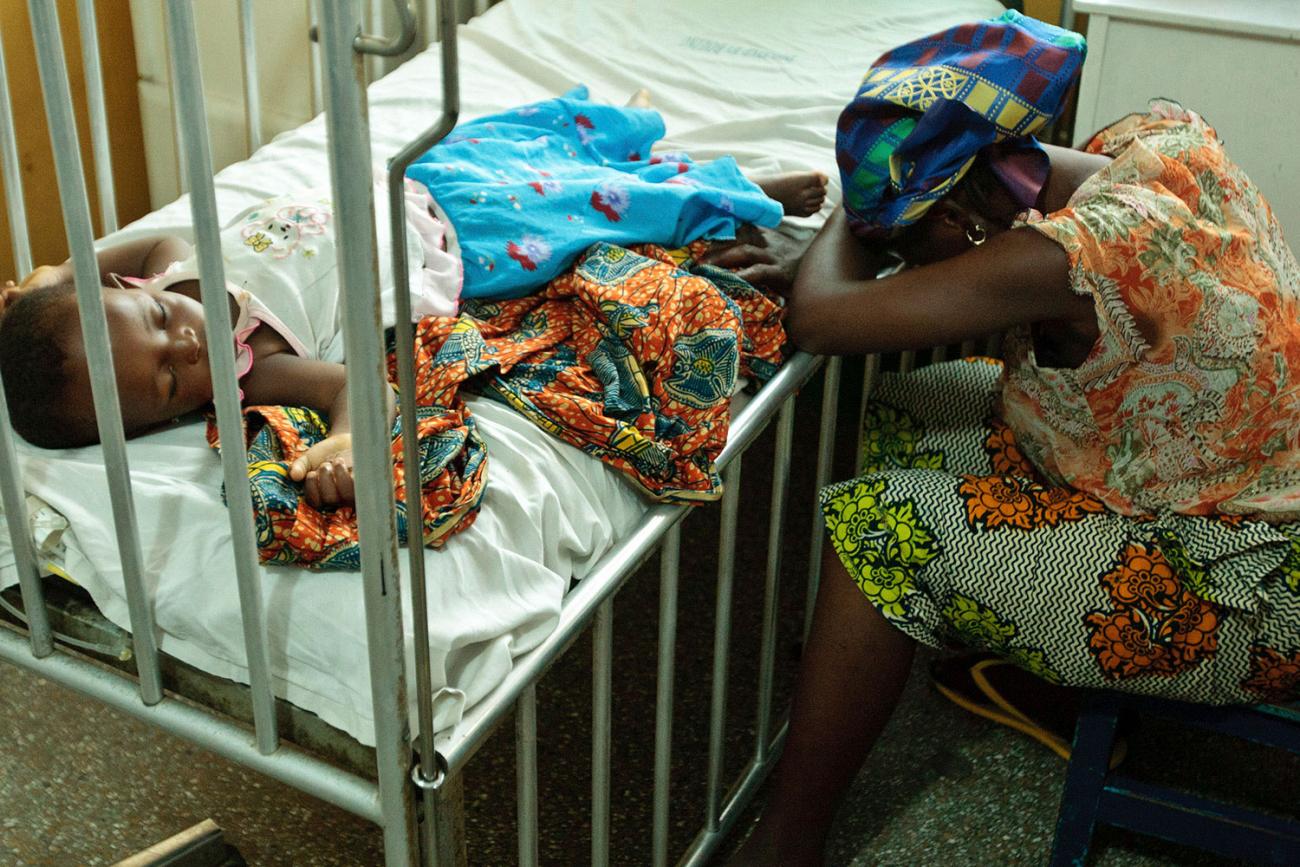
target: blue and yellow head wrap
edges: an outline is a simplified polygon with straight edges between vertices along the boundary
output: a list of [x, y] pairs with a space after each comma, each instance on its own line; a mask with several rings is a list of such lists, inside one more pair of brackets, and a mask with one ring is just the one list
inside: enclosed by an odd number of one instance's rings
[[1058, 114], [1083, 61], [1086, 48], [1081, 35], [1008, 11], [999, 18], [961, 25], [898, 47], [879, 58], [867, 73], [854, 100], [844, 109], [838, 124], [836, 152], [844, 189], [844, 205], [851, 229], [861, 236], [884, 236], [917, 221], [962, 178], [982, 149], [998, 144], [994, 168], [1012, 189], [1031, 187], [1035, 196], [1047, 173], [1046, 155], [1032, 136]]

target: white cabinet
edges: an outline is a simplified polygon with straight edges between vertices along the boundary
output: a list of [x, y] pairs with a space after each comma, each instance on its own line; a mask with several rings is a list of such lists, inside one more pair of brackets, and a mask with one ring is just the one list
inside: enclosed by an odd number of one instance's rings
[[1092, 133], [1131, 112], [1142, 110], [1151, 97], [1167, 97], [1201, 114], [1217, 130], [1231, 158], [1246, 171], [1271, 203], [1293, 250], [1300, 250], [1300, 0], [1075, 0], [1074, 11], [1090, 14], [1087, 31], [1089, 50], [1082, 77], [1075, 126], [1075, 143], [1085, 142]]

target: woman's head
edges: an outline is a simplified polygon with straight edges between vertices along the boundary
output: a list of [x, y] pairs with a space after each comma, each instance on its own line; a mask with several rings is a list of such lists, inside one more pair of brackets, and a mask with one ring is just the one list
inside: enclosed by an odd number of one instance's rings
[[[1081, 65], [1085, 49], [1081, 36], [1009, 11], [998, 19], [958, 26], [894, 49], [878, 59], [867, 73], [857, 95], [840, 116], [837, 134], [837, 156], [843, 183], [845, 212], [852, 232], [862, 238], [893, 239], [926, 220], [911, 237], [946, 236], [950, 221], [974, 223], [974, 216], [1002, 224], [1005, 197], [1010, 197], [1013, 211], [1032, 206], [1047, 176], [1047, 157], [1031, 136], [1057, 115]], [[937, 203], [946, 203], [938, 213], [931, 214]]]
[[[0, 368], [15, 430], [32, 444], [48, 448], [66, 448], [94, 444], [98, 439], [88, 359], [83, 345], [74, 289], [69, 285], [28, 292], [0, 319]], [[203, 330], [203, 307], [185, 294], [147, 289], [104, 288], [103, 297], [126, 436], [138, 435], [207, 404], [211, 399], [211, 382]]]

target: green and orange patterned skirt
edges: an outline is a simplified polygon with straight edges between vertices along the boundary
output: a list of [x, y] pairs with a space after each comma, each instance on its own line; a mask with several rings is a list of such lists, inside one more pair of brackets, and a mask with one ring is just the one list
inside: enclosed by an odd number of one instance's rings
[[1044, 483], [1017, 449], [1013, 435], [994, 415], [1002, 365], [986, 358], [938, 364], [906, 375], [884, 375], [867, 414], [861, 476], [824, 488], [820, 497], [830, 540], [856, 584], [887, 619], [910, 636], [931, 646], [957, 645], [994, 652], [1052, 682], [1073, 686], [1119, 689], [1202, 703], [1237, 703], [1300, 698], [1300, 523], [1275, 525], [1238, 518], [1167, 515], [1139, 518], [1117, 515], [1085, 493]]

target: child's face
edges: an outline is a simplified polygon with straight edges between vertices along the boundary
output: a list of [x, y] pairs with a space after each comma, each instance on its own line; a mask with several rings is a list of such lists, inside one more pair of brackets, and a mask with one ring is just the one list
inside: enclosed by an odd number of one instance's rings
[[[104, 288], [103, 293], [124, 425], [129, 437], [205, 406], [212, 396], [208, 357], [204, 336], [204, 313], [200, 303], [181, 293], [140, 288], [130, 289]], [[70, 364], [67, 400], [76, 418], [94, 419], [93, 402], [87, 362], [80, 339], [70, 339], [65, 347]], [[71, 337], [79, 338], [80, 326], [74, 315]]]

